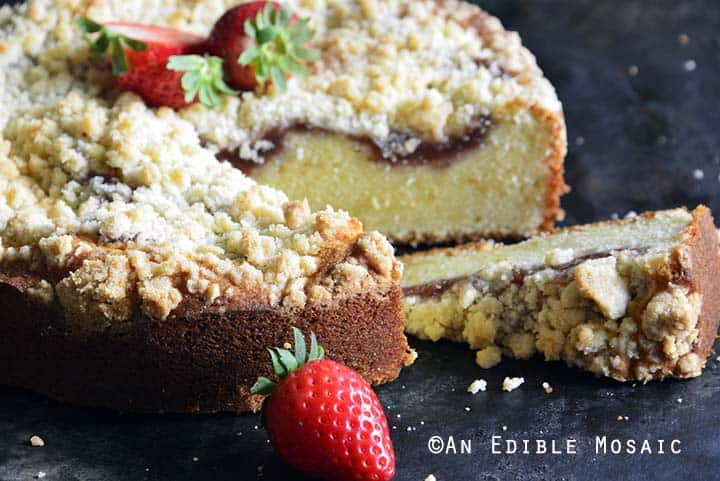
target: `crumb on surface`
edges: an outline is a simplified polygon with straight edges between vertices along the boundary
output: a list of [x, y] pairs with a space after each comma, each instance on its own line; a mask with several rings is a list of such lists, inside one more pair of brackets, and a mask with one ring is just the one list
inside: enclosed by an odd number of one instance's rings
[[429, 474], [425, 479], [424, 481], [437, 481], [437, 479], [433, 474]]
[[684, 70], [687, 72], [691, 72], [695, 70], [697, 66], [697, 64], [695, 60], [690, 59], [686, 61], [685, 61], [683, 65]]
[[639, 74], [639, 70], [638, 66], [633, 64], [633, 65], [628, 66], [628, 74], [632, 77], [634, 77], [638, 75]]
[[45, 478], [46, 474], [44, 471], [39, 471], [36, 476], [36, 478], [41, 479]]
[[525, 382], [524, 377], [505, 377], [502, 384], [502, 389], [508, 392], [512, 391], [516, 389]]
[[542, 385], [542, 387], [546, 394], [551, 394], [553, 391], [553, 389], [548, 382], [543, 382]]
[[689, 43], [690, 39], [688, 35], [684, 33], [682, 33], [678, 35], [678, 42], [680, 46], [685, 46]]
[[694, 169], [692, 173], [693, 177], [697, 180], [702, 180], [704, 177], [704, 171], [700, 169]]
[[502, 428], [503, 431], [507, 431], [507, 429], [508, 429], [506, 425], [503, 425]]
[[45, 445], [44, 441], [40, 436], [34, 435], [29, 440], [31, 446], [34, 447], [42, 447]]
[[467, 391], [468, 392], [472, 394], [476, 394], [477, 392], [481, 391], [485, 392], [487, 388], [487, 382], [483, 379], [478, 379], [480, 380], [475, 380], [468, 386]]

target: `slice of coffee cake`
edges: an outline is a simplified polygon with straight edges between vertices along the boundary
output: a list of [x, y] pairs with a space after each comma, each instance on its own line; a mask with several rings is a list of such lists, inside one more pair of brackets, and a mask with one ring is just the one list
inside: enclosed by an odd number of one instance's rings
[[718, 236], [709, 210], [701, 205], [692, 212], [681, 209], [648, 213], [621, 221], [606, 222], [564, 229], [514, 245], [474, 244], [407, 255], [402, 260], [405, 265], [403, 284], [405, 299], [406, 331], [421, 338], [435, 340], [442, 338], [466, 342], [477, 351], [477, 363], [485, 368], [499, 363], [502, 354], [518, 358], [528, 358], [539, 352], [548, 360], [563, 360], [571, 364], [614, 379], [647, 381], [669, 376], [685, 378], [699, 375], [712, 348], [720, 317], [720, 300]]

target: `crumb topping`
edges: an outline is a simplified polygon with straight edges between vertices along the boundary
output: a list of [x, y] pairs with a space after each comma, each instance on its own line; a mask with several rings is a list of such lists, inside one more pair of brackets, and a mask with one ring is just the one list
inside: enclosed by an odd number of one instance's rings
[[[302, 307], [308, 302], [328, 302], [332, 295], [400, 278], [400, 267], [388, 242], [378, 233], [364, 233], [357, 219], [331, 209], [312, 213], [306, 201], [290, 201], [282, 192], [256, 183], [228, 164], [217, 160], [209, 145], [214, 138], [200, 126], [244, 133], [242, 121], [261, 128], [275, 121], [279, 106], [297, 105], [276, 91], [265, 97], [251, 93], [240, 99], [227, 99], [226, 105], [213, 114], [148, 108], [135, 94], [113, 92], [107, 72], [90, 60], [87, 47], [71, 22], [82, 14], [102, 20], [132, 20], [173, 26], [191, 31], [205, 32], [226, 8], [220, 2], [186, 3], [167, 1], [152, 6], [142, 2], [54, 0], [34, 0], [15, 7], [0, 7], [0, 102], [7, 107], [0, 111], [0, 269], [21, 268], [44, 277], [27, 294], [42, 302], [60, 302], [72, 325], [123, 330], [138, 312], [154, 318], [166, 318], [189, 294], [215, 306], [250, 293], [262, 303], [290, 308]], [[255, 108], [268, 114], [262, 123], [248, 111]], [[291, 80], [289, 91], [310, 91]], [[314, 14], [321, 27], [330, 17]], [[210, 117], [228, 112], [225, 120]], [[331, 7], [315, 5], [322, 12]], [[297, 8], [307, 14], [310, 7]]]
[[[286, 2], [300, 17], [307, 17], [314, 32], [313, 47], [321, 51], [321, 60], [312, 64], [309, 79], [290, 78], [285, 93], [271, 87], [267, 93], [247, 92], [238, 97], [226, 96], [222, 106], [213, 110], [196, 103], [176, 114], [191, 123], [206, 146], [214, 150], [236, 150], [241, 158], [258, 161], [273, 144], [261, 138], [266, 131], [304, 125], [370, 138], [382, 144], [403, 137], [402, 144], [412, 152], [422, 141], [445, 142], [471, 131], [492, 112], [520, 103], [559, 112], [561, 106], [549, 82], [541, 76], [532, 55], [522, 48], [518, 34], [504, 31], [500, 22], [473, 6], [459, 1], [410, 0], [290, 0]], [[39, 100], [58, 100], [74, 89], [112, 99], [108, 73], [89, 59], [87, 48], [71, 21], [82, 14], [98, 21], [130, 21], [154, 24], [206, 35], [214, 23], [233, 2], [165, 0], [151, 5], [141, 1], [98, 0], [90, 2], [63, 0], [34, 0], [13, 9], [5, 6], [0, 17], [0, 62], [5, 70], [3, 104], [15, 106], [0, 115], [0, 129], [17, 110], [25, 110]]]
[[503, 381], [502, 386], [503, 391], [509, 392], [514, 390], [521, 386], [525, 381], [523, 377], [505, 377]]

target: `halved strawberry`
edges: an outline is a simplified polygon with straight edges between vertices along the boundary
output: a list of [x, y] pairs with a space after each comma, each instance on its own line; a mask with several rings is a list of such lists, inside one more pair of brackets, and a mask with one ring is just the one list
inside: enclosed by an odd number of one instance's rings
[[263, 408], [263, 424], [267, 431], [271, 443], [281, 458], [304, 474], [327, 481], [389, 481], [395, 474], [395, 457], [386, 418], [381, 405], [371, 386], [355, 371], [340, 363], [324, 359], [324, 352], [312, 333], [310, 350], [306, 353], [306, 346], [302, 333], [293, 327], [295, 353], [279, 348], [270, 350], [274, 370], [279, 379], [279, 384], [261, 376], [252, 389], [252, 393], [268, 395]]
[[223, 58], [230, 85], [238, 89], [253, 90], [271, 80], [282, 92], [286, 89], [286, 76], [293, 75], [304, 78], [308, 75], [304, 62], [318, 60], [319, 52], [306, 46], [313, 35], [308, 26], [309, 19], [299, 19], [288, 8], [275, 2], [255, 1], [237, 5], [226, 12], [215, 24], [208, 39], [208, 51], [213, 55]]
[[194, 34], [155, 26], [122, 22], [110, 22], [103, 25], [85, 17], [77, 18], [76, 23], [85, 34], [91, 51], [98, 56], [110, 50], [113, 73], [116, 77], [116, 84], [119, 89], [133, 91], [142, 97], [151, 106], [165, 106], [177, 109], [195, 101], [198, 97], [203, 104], [212, 107], [221, 103], [218, 93], [235, 94], [223, 81], [222, 59], [200, 56], [204, 48], [204, 38]]

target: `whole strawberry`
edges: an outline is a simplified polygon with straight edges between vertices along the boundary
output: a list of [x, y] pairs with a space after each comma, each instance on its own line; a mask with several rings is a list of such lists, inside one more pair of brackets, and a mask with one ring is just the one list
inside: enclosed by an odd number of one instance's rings
[[86, 35], [91, 52], [99, 56], [109, 51], [117, 87], [121, 90], [133, 91], [142, 97], [150, 106], [165, 106], [178, 109], [197, 100], [210, 108], [221, 104], [220, 94], [237, 94], [224, 83], [223, 77], [222, 58], [197, 55], [204, 50], [204, 38], [193, 34], [156, 26], [122, 22], [98, 23], [88, 18], [80, 17], [75, 22]]
[[215, 24], [208, 38], [207, 45], [209, 53], [224, 60], [229, 84], [236, 89], [252, 90], [270, 81], [282, 91], [286, 90], [286, 77], [292, 75], [304, 78], [308, 75], [304, 62], [317, 60], [319, 56], [318, 51], [305, 47], [312, 36], [307, 19], [299, 19], [285, 6], [280, 6], [277, 2], [254, 1], [235, 6], [227, 11]]
[[263, 406], [262, 419], [271, 443], [281, 458], [301, 472], [314, 478], [331, 481], [386, 481], [393, 478], [395, 471], [395, 459], [387, 421], [381, 406], [371, 386], [356, 372], [344, 365], [324, 358], [324, 351], [312, 333], [310, 351], [306, 354], [306, 346], [302, 333], [293, 327], [295, 354], [285, 349], [271, 349], [270, 353], [275, 373], [280, 379], [279, 384], [261, 376], [252, 389], [252, 393], [268, 395]]

